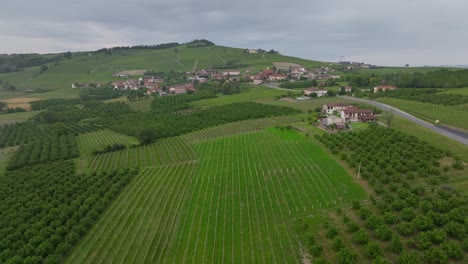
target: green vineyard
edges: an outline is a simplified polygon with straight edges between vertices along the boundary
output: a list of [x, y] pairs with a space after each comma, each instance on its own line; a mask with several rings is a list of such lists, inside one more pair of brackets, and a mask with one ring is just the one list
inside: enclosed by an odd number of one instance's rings
[[123, 135], [113, 131], [109, 130], [103, 130], [90, 133], [80, 134], [77, 141], [80, 153], [85, 156], [91, 155], [92, 152], [103, 148], [106, 146], [114, 144], [120, 144], [124, 145], [128, 148], [132, 145], [138, 144], [138, 141], [134, 138], [129, 136]]
[[[71, 254], [68, 263], [262, 263], [300, 263], [299, 244], [293, 233], [291, 219], [301, 215], [313, 215], [322, 209], [343, 206], [352, 200], [365, 198], [365, 191], [352, 181], [351, 176], [316, 145], [295, 132], [270, 128], [262, 131], [201, 141], [193, 145], [194, 151], [179, 138], [162, 141], [139, 149], [135, 164], [150, 164], [144, 153], [153, 153], [154, 157], [161, 155], [174, 155], [165, 162], [182, 164], [151, 167], [142, 171]], [[165, 144], [168, 149], [178, 149], [177, 153], [157, 152]], [[105, 162], [101, 161], [96, 169], [105, 169]]]
[[197, 158], [194, 151], [181, 137], [164, 139], [152, 144], [115, 152], [102, 154], [91, 157], [88, 162], [91, 170], [98, 171], [104, 171], [121, 168], [141, 167], [176, 164], [192, 162]]

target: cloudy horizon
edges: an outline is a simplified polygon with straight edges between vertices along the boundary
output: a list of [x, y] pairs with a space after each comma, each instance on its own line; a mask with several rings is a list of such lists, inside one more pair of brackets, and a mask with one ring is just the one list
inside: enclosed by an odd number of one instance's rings
[[464, 13], [468, 8], [468, 2], [461, 0], [438, 1], [434, 0], [408, 0], [380, 1], [362, 0], [350, 1], [330, 0], [325, 3], [300, 0], [288, 2], [274, 0], [249, 2], [244, 0], [228, 3], [212, 0], [201, 1], [179, 0], [137, 0], [129, 2], [84, 0], [80, 1], [39, 0], [34, 2], [20, 0], [0, 5], [3, 11], [0, 20], [0, 53], [47, 53], [95, 50], [106, 47], [175, 42], [187, 42], [193, 39], [205, 38], [219, 45], [241, 48], [253, 48], [274, 49], [285, 55], [323, 61], [339, 61], [342, 55], [344, 60], [395, 66], [412, 65], [468, 65], [468, 35], [466, 31], [468, 20], [464, 19]]

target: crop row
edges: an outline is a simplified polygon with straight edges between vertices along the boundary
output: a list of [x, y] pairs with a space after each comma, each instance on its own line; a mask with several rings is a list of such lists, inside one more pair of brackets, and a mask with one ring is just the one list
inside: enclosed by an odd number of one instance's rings
[[180, 215], [184, 213], [182, 207], [186, 201], [186, 194], [195, 170], [196, 164], [191, 164], [153, 167], [142, 170], [135, 180], [111, 206], [72, 253], [66, 262], [71, 263], [161, 263], [164, 253], [171, 245], [173, 234], [178, 232]]
[[76, 137], [70, 134], [52, 138], [44, 137], [38, 139], [34, 142], [26, 145], [22, 145], [14, 155], [9, 159], [7, 166], [7, 170], [14, 170], [26, 166], [60, 160], [64, 160], [80, 156], [76, 142]]
[[213, 139], [214, 138], [230, 136], [244, 133], [257, 131], [270, 126], [283, 125], [285, 124], [297, 122], [299, 118], [292, 116], [277, 116], [279, 117], [261, 118], [263, 119], [249, 120], [236, 122], [214, 127], [191, 133], [184, 136], [188, 141], [194, 143], [201, 140]]
[[181, 138], [169, 138], [167, 139], [163, 139], [155, 143], [138, 147], [115, 152], [97, 155], [89, 158], [90, 170], [103, 171], [119, 168], [142, 167], [184, 163], [196, 160], [196, 155], [193, 149]]
[[296, 141], [283, 140], [282, 136], [270, 131], [262, 131], [200, 142], [195, 145], [200, 157], [192, 193], [181, 231], [176, 238], [176, 244], [166, 260], [170, 263], [299, 263], [299, 246], [289, 227], [292, 219], [299, 214], [314, 212], [323, 208], [335, 207], [363, 197], [364, 191], [352, 183], [349, 175], [315, 145], [301, 138]]
[[137, 172], [137, 170], [115, 171], [98, 174], [76, 175], [73, 162], [69, 161], [58, 162], [29, 166], [18, 170], [7, 172], [0, 180], [0, 223], [0, 263], [60, 263], [62, 258], [88, 229], [105, 209], [108, 203], [112, 200]]
[[[324, 250], [330, 247], [330, 241], [315, 240], [314, 236], [307, 238], [312, 254], [316, 257], [316, 261], [324, 257], [331, 260], [335, 254], [339, 262], [354, 263], [370, 262], [387, 263], [391, 260], [398, 260], [398, 263], [439, 263], [458, 262], [464, 258], [463, 248], [468, 249], [467, 229], [465, 225], [467, 220], [467, 205], [465, 196], [445, 185], [452, 180], [466, 181], [466, 170], [461, 162], [449, 157], [442, 151], [416, 138], [394, 130], [373, 125], [368, 129], [358, 133], [325, 134], [317, 138], [333, 152], [336, 153], [352, 167], [357, 169], [373, 190], [369, 204], [353, 203], [353, 210], [343, 217], [344, 229], [328, 225], [326, 231], [313, 230], [314, 233], [326, 233], [328, 238], [333, 240], [332, 250]], [[350, 252], [349, 248], [356, 247], [363, 249]], [[363, 257], [359, 257], [357, 252], [362, 252]]]
[[107, 146], [115, 144], [121, 144], [127, 147], [138, 144], [138, 141], [134, 138], [129, 136], [123, 135], [113, 131], [109, 130], [101, 130], [94, 132], [90, 133], [80, 134], [77, 141], [78, 145], [81, 155], [87, 156], [90, 155], [93, 151], [100, 150]]

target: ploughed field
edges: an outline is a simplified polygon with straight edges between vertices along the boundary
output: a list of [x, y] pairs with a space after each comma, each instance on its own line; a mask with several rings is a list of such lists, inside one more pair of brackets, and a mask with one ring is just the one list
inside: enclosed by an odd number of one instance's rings
[[[352, 181], [352, 177], [317, 145], [293, 130], [270, 128], [242, 132], [234, 136], [228, 129], [222, 136], [222, 130], [212, 128], [184, 136], [162, 140], [151, 145], [104, 154], [117, 158], [124, 154], [142, 159], [135, 164], [144, 167], [80, 242], [67, 258], [67, 263], [301, 263], [300, 244], [292, 225], [296, 217], [305, 215], [312, 218], [323, 209], [341, 206], [365, 197], [365, 191]], [[89, 162], [90, 170], [102, 170], [115, 165], [101, 165], [110, 162], [111, 158]], [[139, 151], [145, 155], [134, 154]]]

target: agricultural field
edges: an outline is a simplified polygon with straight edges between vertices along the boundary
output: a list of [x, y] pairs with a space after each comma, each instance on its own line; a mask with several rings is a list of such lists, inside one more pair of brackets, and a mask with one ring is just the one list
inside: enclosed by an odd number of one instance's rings
[[[192, 145], [197, 156], [196, 162], [184, 161], [178, 167], [171, 164], [144, 169], [110, 208], [67, 259], [67, 263], [124, 263], [128, 261], [142, 263], [251, 263], [255, 262], [270, 263], [300, 263], [300, 246], [291, 227], [293, 218], [303, 214], [312, 216], [323, 209], [344, 206], [354, 200], [360, 200], [366, 197], [364, 190], [354, 182], [350, 175], [315, 144], [294, 131], [269, 128], [265, 130], [233, 136], [198, 141]], [[122, 243], [129, 240], [136, 243]]]
[[4, 174], [7, 164], [8, 161], [17, 149], [19, 147], [10, 147], [6, 148], [0, 148], [0, 178]]
[[133, 110], [143, 112], [147, 112], [151, 110], [152, 98], [148, 98], [146, 99], [134, 101], [126, 101], [126, 102]]
[[224, 125], [218, 126], [194, 132], [188, 134], [183, 136], [187, 141], [192, 143], [203, 140], [229, 136], [246, 133], [254, 132], [272, 126], [283, 125], [298, 122], [300, 118], [293, 116], [280, 116], [278, 117], [266, 118], [253, 120], [249, 120], [230, 123]]
[[414, 115], [427, 121], [433, 123], [438, 120], [443, 124], [447, 124], [466, 129], [468, 129], [468, 116], [466, 110], [468, 107], [467, 105], [447, 106], [437, 105], [406, 100], [401, 99], [387, 98], [377, 98], [377, 101], [396, 107], [402, 110]]
[[97, 155], [88, 158], [89, 169], [93, 171], [106, 171], [116, 169], [138, 167], [143, 167], [176, 164], [191, 162], [195, 162], [196, 158], [196, 154], [190, 145], [188, 145], [182, 137], [174, 137], [160, 140], [152, 144], [142, 146], [114, 152]]
[[185, 45], [180, 45], [176, 54], [173, 48], [157, 50], [138, 50], [116, 51], [111, 55], [102, 54], [74, 53], [72, 59], [61, 61], [57, 64], [49, 64], [46, 72], [40, 75], [40, 67], [33, 67], [27, 68], [20, 72], [0, 74], [0, 79], [12, 83], [20, 90], [39, 88], [46, 89], [58, 89], [69, 88], [74, 82], [105, 82], [116, 80], [112, 75], [122, 71], [144, 69], [153, 70], [157, 72], [182, 71], [187, 71], [211, 68], [215, 65], [223, 65], [230, 61], [237, 61], [251, 69], [261, 70], [272, 66], [272, 62], [286, 61], [300, 64], [308, 68], [323, 65], [322, 62], [308, 60], [276, 54], [246, 54], [243, 49], [219, 46], [213, 46], [193, 48], [189, 48]]
[[138, 144], [138, 140], [132, 137], [125, 135], [109, 130], [101, 130], [95, 132], [80, 134], [77, 139], [77, 142], [80, 153], [83, 156], [87, 156], [91, 155], [93, 151], [100, 150], [109, 145], [117, 144], [121, 144], [127, 147]]
[[8, 124], [20, 123], [26, 121], [35, 115], [41, 112], [39, 111], [34, 111], [30, 112], [23, 112], [6, 114], [0, 115], [0, 126]]
[[362, 132], [352, 133], [326, 134], [318, 138], [331, 152], [336, 154], [351, 167], [359, 171], [361, 176], [370, 186], [370, 203], [353, 202], [351, 208], [347, 207], [329, 213], [325, 216], [327, 220], [315, 225], [305, 218], [301, 218], [304, 239], [308, 245], [314, 261], [330, 260], [345, 263], [466, 263], [466, 239], [467, 231], [465, 227], [467, 205], [466, 190], [462, 188], [468, 181], [466, 175], [467, 165], [455, 158], [447, 156], [445, 152], [413, 137], [395, 130], [374, 125]]
[[459, 94], [461, 95], [468, 96], [468, 87], [464, 87], [466, 88], [460, 88], [446, 89], [442, 90], [444, 91], [439, 92], [439, 94]]

